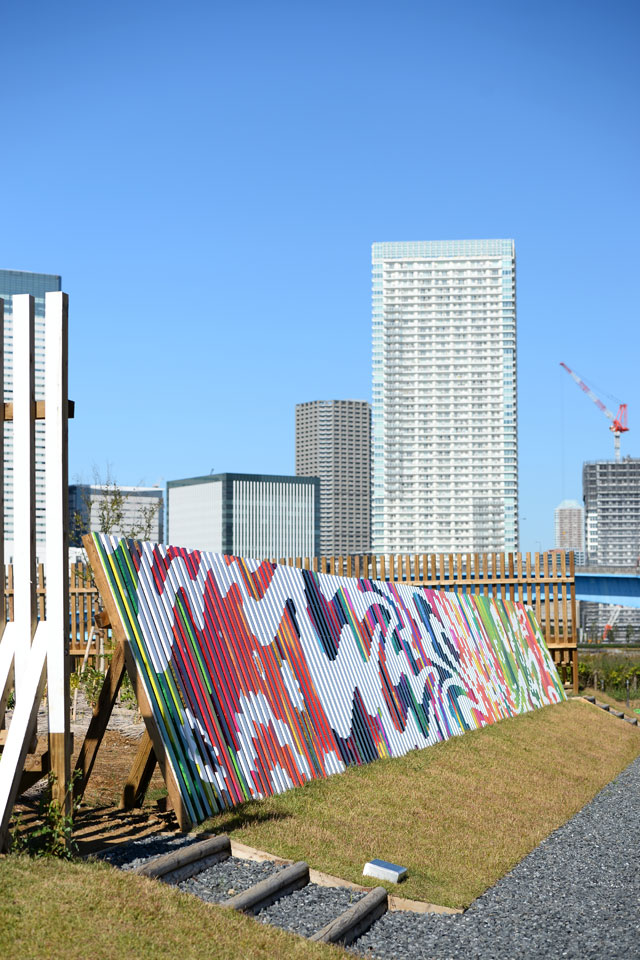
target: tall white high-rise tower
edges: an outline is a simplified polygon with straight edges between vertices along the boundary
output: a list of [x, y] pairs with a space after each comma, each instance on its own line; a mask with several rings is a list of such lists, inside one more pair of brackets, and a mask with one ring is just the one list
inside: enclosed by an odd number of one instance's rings
[[[35, 329], [35, 388], [36, 400], [44, 397], [44, 370], [45, 296], [46, 292], [61, 291], [61, 277], [56, 275], [0, 269], [0, 296], [4, 301], [4, 401], [13, 400], [13, 295], [30, 294], [34, 297]], [[38, 421], [35, 428], [36, 440], [35, 462], [36, 482], [36, 544], [39, 560], [44, 563], [45, 529], [45, 427], [43, 421]], [[4, 501], [5, 562], [13, 562], [13, 424], [7, 421], [4, 425], [5, 436], [4, 461], [5, 480]]]
[[379, 553], [404, 553], [513, 551], [518, 549], [518, 502], [515, 259], [513, 239], [373, 243], [372, 252], [373, 276], [373, 550]]

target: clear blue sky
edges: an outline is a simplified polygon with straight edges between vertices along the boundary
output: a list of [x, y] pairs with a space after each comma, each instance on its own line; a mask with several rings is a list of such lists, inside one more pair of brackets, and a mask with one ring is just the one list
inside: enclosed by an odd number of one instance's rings
[[563, 497], [581, 497], [581, 461], [613, 456], [608, 421], [557, 365], [562, 359], [590, 381], [629, 405], [630, 432], [622, 438], [623, 452], [640, 456], [640, 375], [638, 367], [638, 268], [640, 263], [638, 183], [639, 5], [635, 2], [416, 2], [218, 2], [4, 3], [0, 18], [3, 49], [0, 78], [2, 224], [0, 267], [60, 273], [71, 304], [70, 394], [78, 406], [70, 431], [70, 476], [90, 480], [95, 466], [127, 485], [223, 471], [294, 472], [294, 404], [315, 398], [370, 398], [370, 243], [381, 240], [514, 237], [518, 269], [520, 502], [523, 550], [545, 548], [553, 543], [553, 509]]

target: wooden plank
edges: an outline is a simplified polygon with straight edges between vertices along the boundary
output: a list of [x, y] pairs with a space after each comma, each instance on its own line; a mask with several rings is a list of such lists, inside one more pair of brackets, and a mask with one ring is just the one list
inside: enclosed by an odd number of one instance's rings
[[370, 928], [388, 909], [388, 897], [387, 890], [383, 887], [379, 886], [370, 891], [367, 895], [351, 906], [320, 930], [311, 936], [309, 940], [319, 942], [337, 944], [348, 946]]
[[180, 868], [192, 865], [198, 865], [196, 872], [200, 872], [202, 868], [202, 861], [215, 857], [226, 860], [231, 854], [231, 845], [230, 838], [225, 834], [212, 837], [207, 837], [203, 840], [153, 858], [136, 867], [133, 872], [140, 875], [155, 878], [161, 878], [173, 873]]
[[535, 552], [534, 557], [534, 568], [535, 590], [535, 613], [537, 622], [540, 626], [541, 620], [542, 588], [540, 580], [541, 576], [540, 565], [540, 556], [539, 552]]
[[[554, 582], [551, 587], [551, 596], [553, 605], [554, 635], [556, 642], [561, 642], [562, 639], [559, 626], [560, 608], [559, 586]], [[554, 550], [552, 554], [552, 577], [557, 581], [557, 554]]]
[[307, 885], [309, 881], [309, 867], [306, 862], [300, 861], [275, 873], [244, 891], [221, 903], [222, 907], [250, 913], [256, 913], [282, 897]]
[[[550, 584], [546, 583], [545, 588], [544, 606], [545, 612], [545, 638], [548, 643], [552, 641], [551, 606], [550, 605]], [[545, 579], [548, 578], [549, 571], [548, 568], [548, 553], [543, 553], [543, 572]]]
[[572, 677], [573, 691], [574, 695], [578, 695], [579, 691], [578, 664], [578, 650], [576, 644], [571, 651], [572, 673]]
[[531, 561], [531, 552], [526, 552], [524, 567], [525, 595], [525, 602], [528, 606], [532, 606], [532, 589], [531, 578], [532, 574]]
[[[47, 582], [46, 617], [48, 638], [47, 661], [47, 687], [49, 746], [52, 780], [52, 799], [67, 816], [72, 813], [72, 800], [69, 786], [71, 781], [69, 616], [69, 557], [68, 542], [69, 520], [68, 469], [68, 298], [65, 293], [53, 291], [45, 294], [45, 398], [46, 402], [45, 435], [46, 470], [45, 474], [46, 512]], [[41, 619], [45, 615], [44, 570], [42, 566], [38, 572], [38, 581], [43, 593], [39, 603]]]
[[142, 805], [157, 762], [151, 739], [145, 729], [137, 753], [123, 789], [120, 804], [120, 809], [131, 809]]
[[[179, 786], [161, 736], [156, 724], [143, 681], [140, 675], [128, 641], [118, 608], [92, 538], [86, 535], [83, 540], [93, 571], [96, 584], [100, 593], [111, 623], [114, 637], [123, 650], [125, 664], [135, 691], [139, 709], [152, 742], [171, 802], [181, 830], [186, 831], [192, 825], [180, 791]], [[122, 671], [120, 667], [120, 678], [118, 686], [122, 678]], [[112, 702], [107, 713], [111, 714]]]
[[[559, 588], [562, 600], [562, 633], [564, 641], [569, 643], [569, 635], [568, 605], [567, 600], [568, 584], [563, 582]], [[564, 580], [566, 569], [566, 557], [564, 552], [560, 555], [561, 571], [561, 575]]]

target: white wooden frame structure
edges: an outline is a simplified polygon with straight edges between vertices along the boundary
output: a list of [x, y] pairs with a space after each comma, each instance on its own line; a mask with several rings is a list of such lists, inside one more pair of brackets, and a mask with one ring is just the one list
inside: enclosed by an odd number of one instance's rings
[[[34, 298], [29, 295], [13, 296], [13, 404], [2, 404], [3, 420], [13, 419], [14, 563], [14, 619], [7, 624], [4, 569], [4, 496], [0, 508], [0, 709], [0, 727], [4, 720], [8, 693], [15, 690], [15, 706], [0, 759], [0, 851], [7, 848], [9, 820], [19, 792], [25, 760], [36, 730], [38, 709], [47, 683], [49, 748], [43, 771], [54, 774], [52, 793], [67, 813], [70, 809], [69, 786], [70, 776], [68, 578], [68, 298], [66, 293], [52, 292], [45, 295], [45, 400], [44, 404], [46, 471], [46, 619], [38, 621], [36, 609], [35, 474], [35, 420], [41, 416], [42, 405], [35, 402], [35, 373]], [[0, 299], [0, 370], [4, 370], [3, 303]], [[4, 436], [0, 430], [0, 494], [4, 487]]]

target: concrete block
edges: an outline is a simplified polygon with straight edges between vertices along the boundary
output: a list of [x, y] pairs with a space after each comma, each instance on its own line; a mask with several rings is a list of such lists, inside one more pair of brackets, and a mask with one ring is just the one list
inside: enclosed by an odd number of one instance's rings
[[394, 883], [398, 883], [407, 877], [407, 868], [379, 859], [375, 859], [366, 863], [363, 870], [363, 875], [372, 877]]

